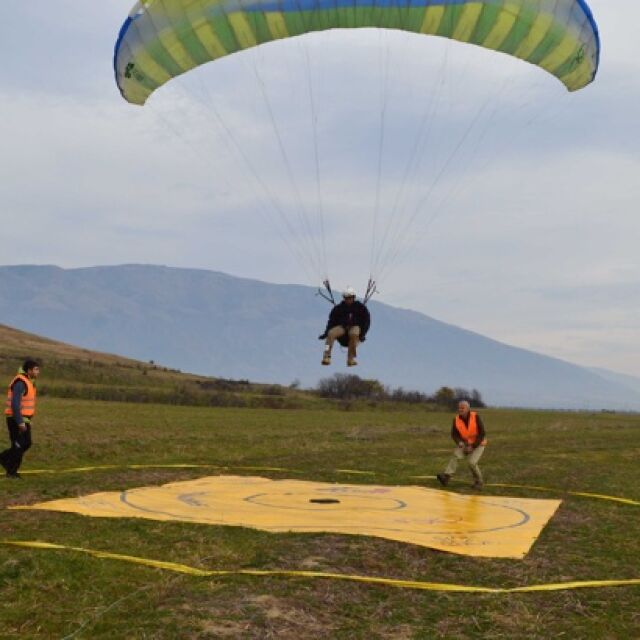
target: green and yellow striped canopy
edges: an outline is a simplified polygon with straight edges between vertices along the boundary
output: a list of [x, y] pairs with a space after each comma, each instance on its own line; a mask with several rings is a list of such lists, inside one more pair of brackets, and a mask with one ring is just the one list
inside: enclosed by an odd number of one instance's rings
[[144, 104], [151, 93], [174, 77], [213, 60], [266, 42], [329, 29], [377, 28], [392, 29], [443, 37], [505, 53], [538, 66], [555, 76], [571, 91], [583, 88], [594, 79], [598, 67], [600, 46], [597, 25], [585, 0], [487, 0], [482, 2], [462, 0], [140, 0], [133, 9], [122, 27], [115, 49], [114, 64], [117, 83], [124, 98], [133, 104]]

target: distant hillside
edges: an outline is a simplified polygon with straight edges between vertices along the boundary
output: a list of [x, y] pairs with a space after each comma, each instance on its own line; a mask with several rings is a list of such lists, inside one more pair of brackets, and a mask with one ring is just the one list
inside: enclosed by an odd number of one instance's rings
[[0, 375], [8, 382], [21, 363], [28, 357], [38, 358], [43, 364], [43, 374], [38, 383], [39, 393], [46, 395], [91, 399], [211, 406], [299, 407], [322, 401], [306, 394], [272, 385], [256, 385], [248, 382], [209, 378], [183, 373], [150, 363], [80, 348], [0, 325]]
[[606, 369], [593, 367], [588, 370], [603, 378], [615, 383], [628, 389], [632, 394], [636, 393], [640, 393], [640, 378], [611, 371]]
[[[315, 385], [319, 378], [344, 369], [343, 356], [338, 351], [332, 369], [320, 368], [321, 345], [316, 336], [323, 330], [329, 308], [309, 287], [271, 284], [208, 271], [154, 266], [128, 265], [67, 270], [48, 266], [0, 267], [0, 322], [96, 350], [119, 353], [145, 362], [152, 360], [174, 368], [211, 376], [288, 384], [297, 379], [305, 386]], [[443, 385], [479, 389], [489, 404], [536, 407], [640, 410], [640, 392], [585, 368], [498, 342], [412, 311], [372, 302], [373, 323], [369, 338], [362, 348], [358, 376], [379, 379], [386, 384], [431, 392]]]

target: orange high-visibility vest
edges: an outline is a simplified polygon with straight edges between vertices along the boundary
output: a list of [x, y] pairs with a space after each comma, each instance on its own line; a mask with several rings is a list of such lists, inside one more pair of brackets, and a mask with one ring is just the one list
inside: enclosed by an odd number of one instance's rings
[[[467, 444], [471, 445], [475, 443], [478, 432], [476, 416], [477, 416], [477, 412], [470, 412], [468, 425], [466, 425], [459, 415], [456, 416], [455, 423], [456, 428], [461, 437]], [[479, 443], [483, 446], [487, 444], [486, 439]]]
[[20, 411], [22, 416], [29, 418], [35, 416], [36, 400], [36, 389], [32, 381], [26, 376], [19, 373], [12, 381], [9, 386], [5, 410], [4, 414], [13, 418], [12, 401], [12, 388], [15, 382], [19, 380], [23, 381], [27, 388], [27, 393], [21, 397]]

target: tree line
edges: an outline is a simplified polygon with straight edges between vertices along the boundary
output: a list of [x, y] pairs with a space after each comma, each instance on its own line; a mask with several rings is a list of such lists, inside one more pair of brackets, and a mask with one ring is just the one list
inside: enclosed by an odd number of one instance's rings
[[475, 389], [470, 390], [460, 387], [441, 386], [435, 393], [431, 394], [413, 390], [407, 390], [402, 387], [393, 388], [384, 385], [376, 379], [363, 379], [356, 375], [338, 373], [330, 377], [321, 379], [315, 390], [318, 395], [324, 398], [346, 400], [388, 401], [411, 404], [426, 404], [455, 409], [461, 400], [465, 400], [469, 402], [472, 408], [481, 408], [486, 406], [479, 391]]

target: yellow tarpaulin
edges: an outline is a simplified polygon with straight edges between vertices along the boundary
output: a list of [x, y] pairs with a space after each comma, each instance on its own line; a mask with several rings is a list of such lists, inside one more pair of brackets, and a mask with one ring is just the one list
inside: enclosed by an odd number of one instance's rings
[[155, 487], [144, 487], [118, 492], [101, 492], [77, 498], [50, 501], [19, 508], [60, 511], [98, 517], [134, 517], [158, 520], [171, 520], [218, 525], [251, 527], [272, 532], [327, 532], [381, 537], [471, 556], [523, 558], [560, 504], [559, 500], [548, 500], [462, 495], [446, 491], [413, 486], [389, 486], [338, 484], [293, 480], [275, 480], [259, 477], [229, 476], [212, 476], [190, 481], [177, 482]]

